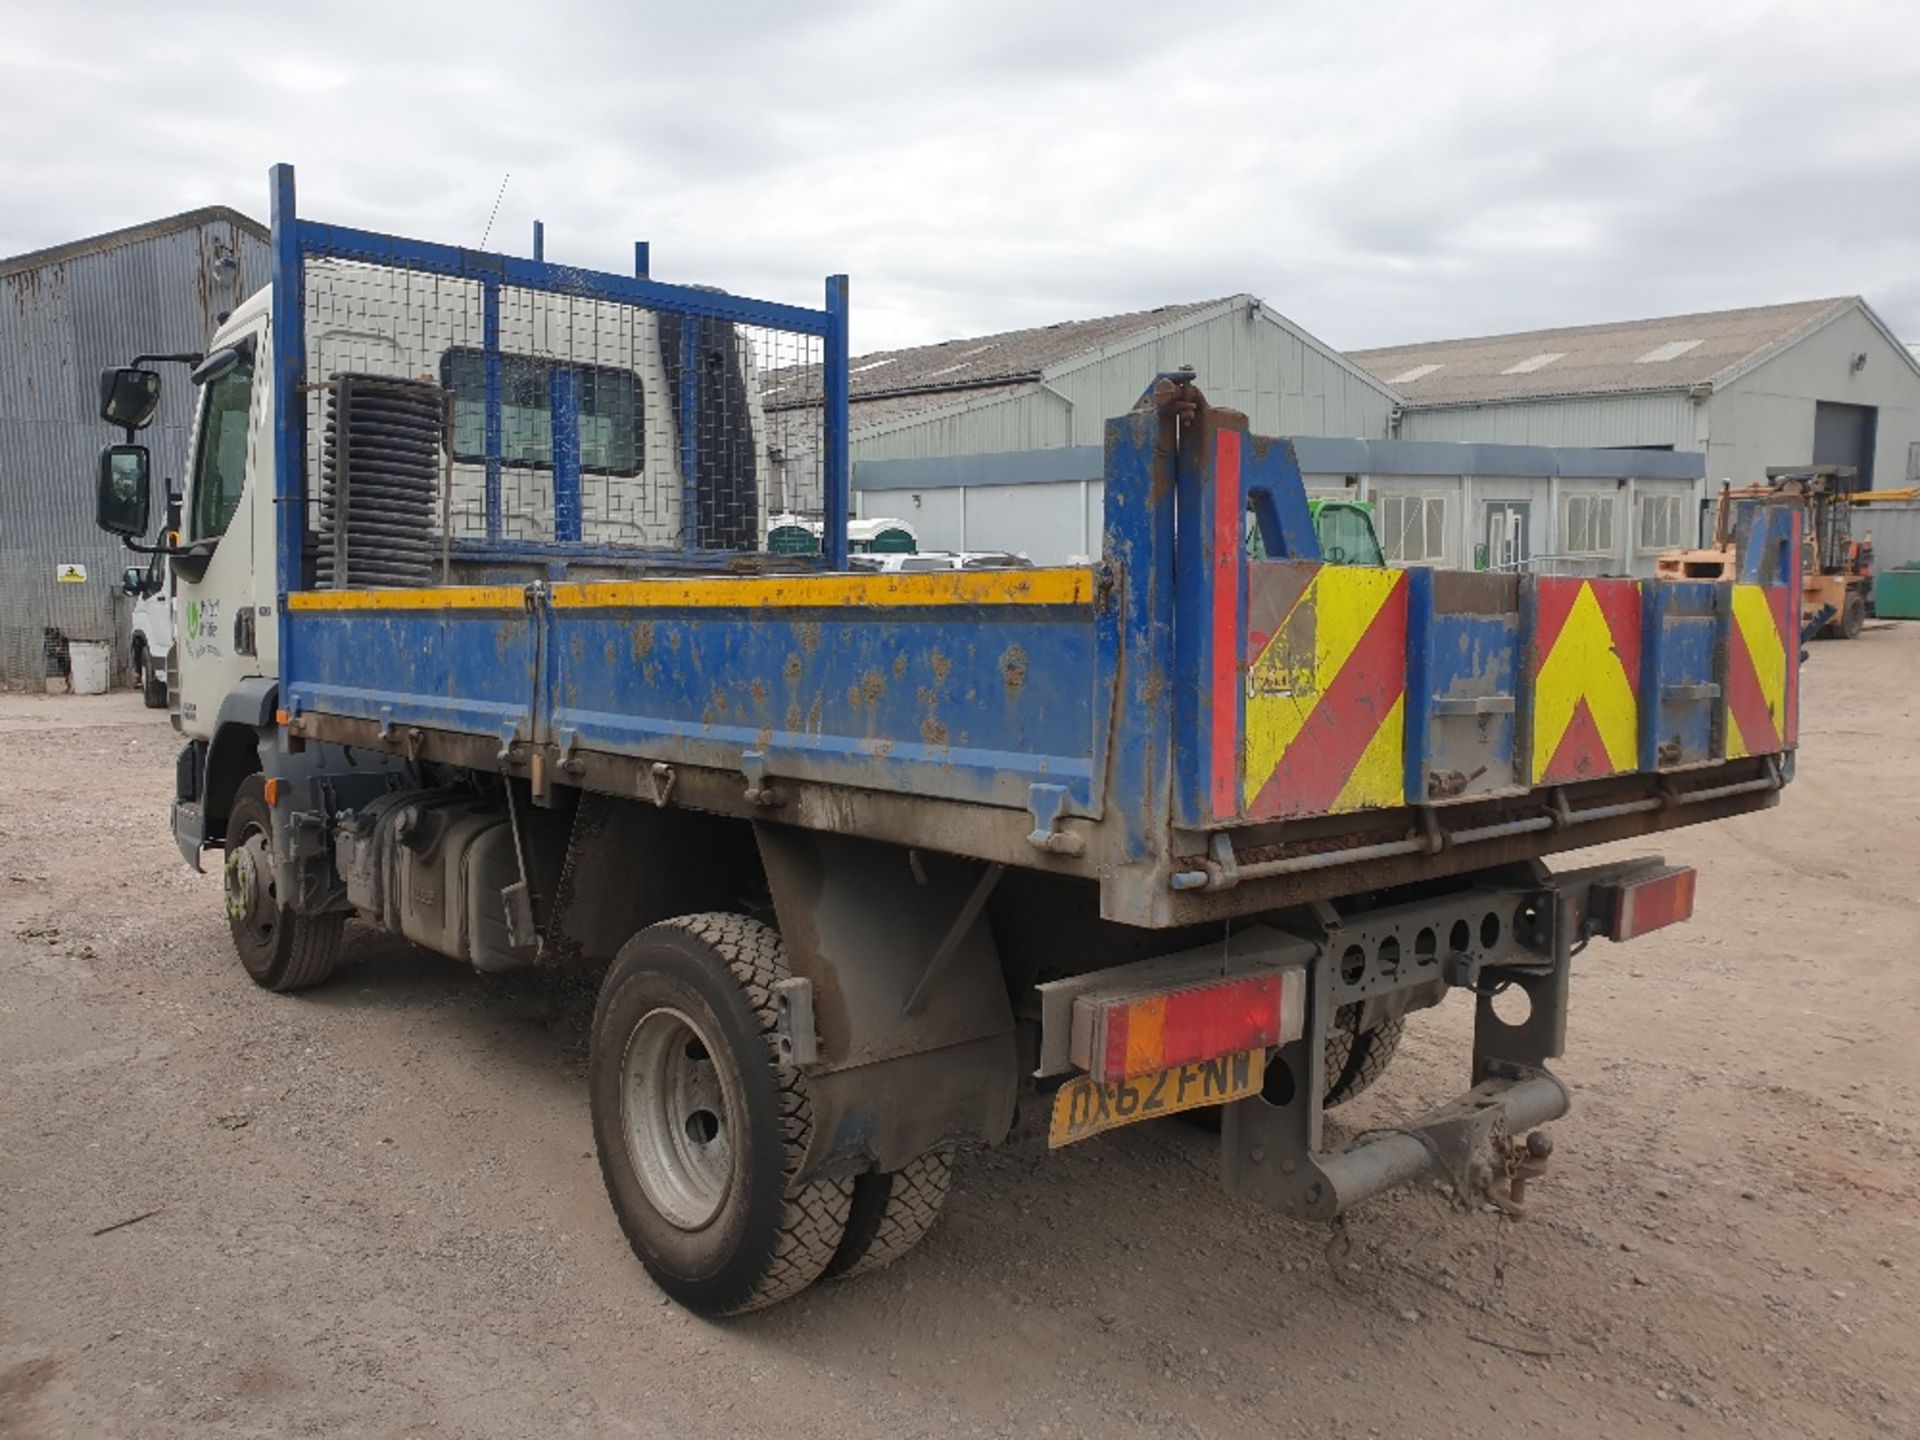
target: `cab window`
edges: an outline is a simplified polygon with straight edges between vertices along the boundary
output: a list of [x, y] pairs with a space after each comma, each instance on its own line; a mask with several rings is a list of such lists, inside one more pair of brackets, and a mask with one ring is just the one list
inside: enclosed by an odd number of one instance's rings
[[1321, 508], [1316, 525], [1323, 558], [1331, 563], [1362, 566], [1382, 566], [1385, 562], [1367, 512], [1349, 505], [1329, 504]]
[[237, 510], [245, 482], [254, 370], [253, 354], [243, 350], [236, 364], [205, 384], [193, 474], [193, 539], [212, 539], [223, 535]]

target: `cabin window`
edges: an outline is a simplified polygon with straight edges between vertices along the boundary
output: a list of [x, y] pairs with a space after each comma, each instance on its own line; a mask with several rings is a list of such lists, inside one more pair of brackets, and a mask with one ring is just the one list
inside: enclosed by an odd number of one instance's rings
[[1611, 493], [1574, 493], [1564, 499], [1562, 513], [1562, 552], [1571, 555], [1596, 555], [1611, 556], [1617, 553], [1615, 541], [1615, 495]]
[[[501, 355], [502, 459], [505, 465], [537, 469], [552, 469], [551, 375], [557, 370], [570, 369], [579, 375], [580, 467], [583, 473], [632, 477], [643, 469], [643, 417], [640, 378], [631, 370], [576, 364], [524, 355]], [[446, 351], [441, 360], [441, 383], [454, 394], [453, 438], [454, 458], [461, 463], [483, 463], [486, 457], [485, 428], [486, 369], [483, 351], [463, 348]]]
[[1645, 553], [1680, 547], [1688, 543], [1685, 528], [1689, 498], [1680, 494], [1643, 494], [1638, 497], [1638, 548]]
[[1445, 495], [1429, 493], [1404, 493], [1390, 491], [1376, 495], [1381, 547], [1388, 562], [1396, 564], [1439, 564], [1444, 562], [1447, 502]]

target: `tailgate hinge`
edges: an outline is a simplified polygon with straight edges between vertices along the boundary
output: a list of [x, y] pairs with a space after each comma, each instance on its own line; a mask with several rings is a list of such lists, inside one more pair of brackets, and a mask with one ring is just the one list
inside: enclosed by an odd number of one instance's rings
[[1047, 853], [1078, 856], [1085, 851], [1085, 836], [1058, 829], [1069, 798], [1067, 788], [1058, 784], [1036, 783], [1029, 786], [1028, 808], [1035, 825], [1026, 837], [1029, 843]]

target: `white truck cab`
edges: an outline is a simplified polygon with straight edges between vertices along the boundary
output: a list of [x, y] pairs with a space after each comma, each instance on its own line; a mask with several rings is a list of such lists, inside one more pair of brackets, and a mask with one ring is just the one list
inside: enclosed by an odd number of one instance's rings
[[173, 558], [178, 624], [175, 671], [181, 731], [191, 738], [213, 740], [224, 701], [243, 680], [277, 678], [278, 668], [273, 533], [273, 455], [267, 291], [261, 291], [240, 306], [214, 336], [208, 355], [192, 374], [197, 393], [181, 517], [180, 550]]

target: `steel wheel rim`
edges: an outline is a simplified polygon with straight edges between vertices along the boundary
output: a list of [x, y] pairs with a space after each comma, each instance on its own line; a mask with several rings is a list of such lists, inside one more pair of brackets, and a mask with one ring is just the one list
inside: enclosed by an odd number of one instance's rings
[[623, 1129], [630, 1166], [652, 1206], [676, 1228], [692, 1231], [709, 1226], [723, 1207], [731, 1183], [734, 1159], [734, 1107], [710, 1040], [698, 1024], [681, 1011], [661, 1006], [645, 1014], [630, 1034], [623, 1059], [621, 1098]]
[[229, 918], [259, 944], [271, 943], [277, 917], [277, 888], [274, 881], [270, 846], [266, 833], [249, 825], [236, 849], [228, 856], [223, 877]]

